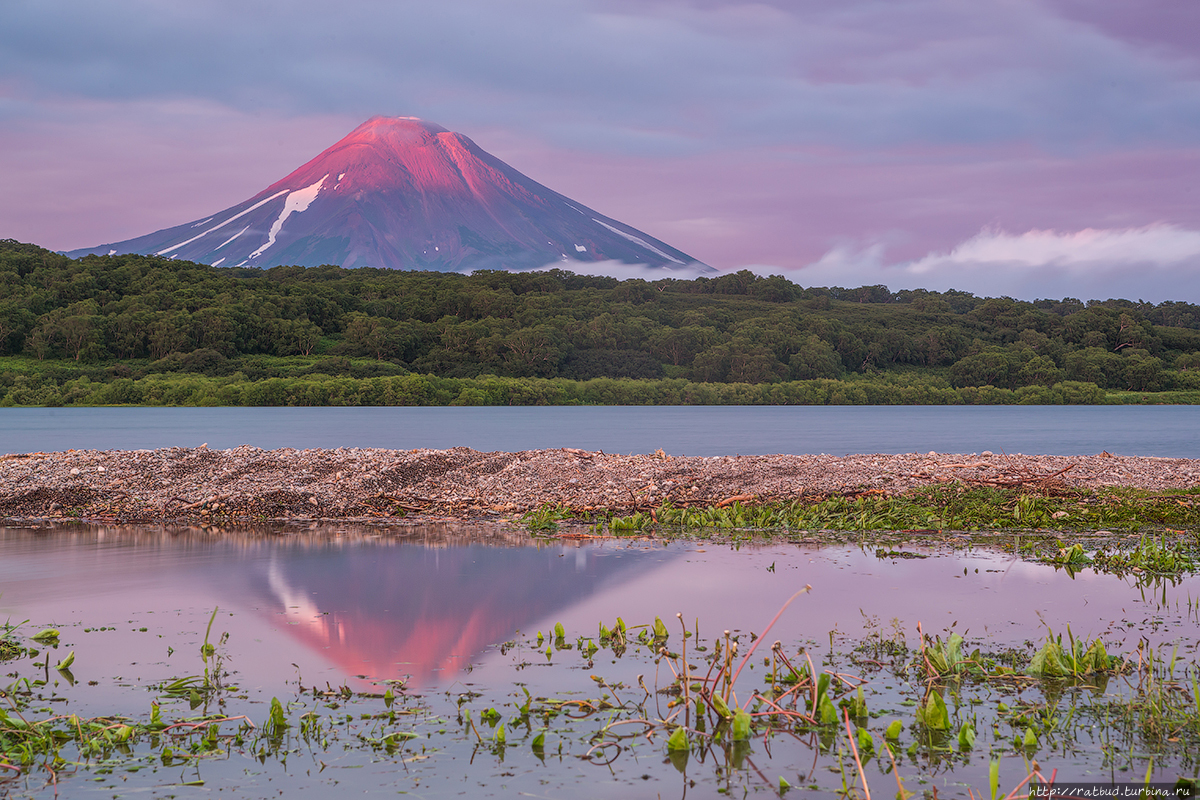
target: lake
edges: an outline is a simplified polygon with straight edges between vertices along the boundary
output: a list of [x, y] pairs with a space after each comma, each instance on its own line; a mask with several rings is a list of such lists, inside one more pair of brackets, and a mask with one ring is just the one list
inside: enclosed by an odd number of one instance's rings
[[829, 453], [981, 452], [1073, 455], [1099, 453], [1169, 457], [1200, 457], [1200, 406], [640, 406], [621, 407], [151, 408], [0, 408], [0, 451], [11, 453], [79, 449], [135, 449], [201, 445], [222, 449], [248, 444], [266, 449], [293, 448], [379, 447], [395, 449], [469, 447], [486, 452], [571, 447], [615, 453], [646, 453], [661, 449], [670, 454], [692, 456]]
[[[831, 799], [859, 779], [835, 704], [837, 722], [792, 728], [729, 743], [696, 719], [688, 751], [670, 751], [666, 733], [682, 722], [674, 674], [688, 663], [694, 692], [731, 640], [747, 664], [730, 699], [768, 693], [786, 658], [832, 677], [834, 702], [866, 704], [856, 723], [865, 779], [881, 797], [893, 795], [897, 780], [881, 747], [894, 721], [896, 769], [911, 789], [957, 798], [987, 790], [990, 760], [999, 759], [1002, 792], [1019, 784], [1034, 758], [1063, 781], [1141, 780], [1153, 752], [1155, 781], [1196, 775], [1200, 713], [1185, 716], [1197, 673], [1200, 579], [1101, 574], [1083, 566], [1074, 574], [1013, 555], [1029, 537], [948, 535], [920, 541], [896, 533], [857, 543], [643, 540], [536, 541], [512, 529], [462, 525], [421, 525], [389, 529], [345, 525], [258, 529], [99, 527], [0, 528], [0, 617], [10, 621], [9, 641], [31, 646], [33, 631], [53, 625], [60, 639], [32, 654], [4, 656], [10, 691], [27, 701], [26, 719], [124, 716], [147, 721], [154, 701], [172, 732], [135, 735], [122, 750], [98, 750], [85, 760], [66, 746], [56, 785], [37, 769], [0, 781], [0, 794], [13, 797], [233, 794], [260, 798], [411, 792], [423, 797], [717, 797], [779, 794], [779, 779]], [[1157, 671], [1073, 680], [1014, 677], [942, 679], [949, 728], [941, 732], [920, 720], [926, 695], [919, 627], [931, 649], [959, 635], [997, 670], [1022, 663], [1053, 633], [1103, 645], [1130, 664], [1154, 661]], [[1118, 723], [1158, 683], [1170, 687], [1156, 702], [1181, 698], [1182, 722], [1156, 737], [1145, 715]], [[208, 715], [227, 719], [211, 739], [192, 732]], [[618, 617], [628, 626], [621, 645], [601, 637], [601, 625], [617, 631]], [[224, 676], [213, 691], [196, 691], [202, 670]], [[812, 585], [769, 628], [773, 616], [804, 585]], [[668, 638], [644, 639], [658, 617]], [[271, 725], [273, 699], [287, 725]], [[53, 668], [69, 651], [75, 659], [64, 671]]]

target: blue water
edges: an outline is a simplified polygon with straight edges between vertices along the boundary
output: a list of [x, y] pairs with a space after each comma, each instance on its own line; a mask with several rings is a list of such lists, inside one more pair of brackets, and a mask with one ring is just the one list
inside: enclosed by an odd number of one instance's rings
[[264, 448], [380, 447], [393, 449], [468, 447], [487, 452], [572, 447], [616, 453], [650, 453], [658, 449], [676, 455], [947, 452], [992, 452], [1076, 455], [1098, 453], [1171, 457], [1200, 457], [1200, 406], [638, 406], [634, 407], [591, 407], [167, 408], [36, 408], [0, 409], [0, 453], [94, 449], [132, 449], [206, 445], [222, 449], [248, 444]]

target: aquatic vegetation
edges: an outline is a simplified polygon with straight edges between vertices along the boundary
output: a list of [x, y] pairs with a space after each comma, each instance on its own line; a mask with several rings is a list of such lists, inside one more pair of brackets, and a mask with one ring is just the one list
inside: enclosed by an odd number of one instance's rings
[[520, 522], [531, 532], [535, 533], [553, 531], [558, 529], [558, 521], [569, 519], [575, 516], [572, 511], [564, 506], [544, 506], [538, 509], [527, 512], [520, 517]]
[[1162, 536], [1156, 537], [1142, 536], [1137, 545], [1130, 549], [1101, 550], [1094, 554], [1092, 561], [1096, 569], [1116, 573], [1140, 571], [1158, 574], [1170, 575], [1196, 571], [1197, 564], [1193, 549], [1180, 542], [1167, 543]]
[[1156, 578], [1174, 578], [1197, 571], [1200, 566], [1200, 552], [1195, 535], [1188, 539], [1183, 537], [1181, 531], [1169, 531], [1155, 535], [1143, 534], [1136, 544], [1101, 542], [1093, 545], [1090, 552], [1079, 542], [1070, 545], [1058, 547], [1057, 552], [1050, 552], [1038, 557], [1035, 544], [1032, 552], [1037, 560], [1062, 568], [1072, 577], [1082, 568], [1089, 568], [1097, 572], [1121, 575], [1131, 574], [1143, 581]]
[[0, 718], [0, 771], [30, 785], [120, 773], [133, 785], [137, 774], [174, 770], [179, 783], [200, 782], [212, 761], [270, 765], [301, 759], [317, 781], [327, 765], [390, 764], [396, 779], [423, 786], [453, 756], [457, 771], [478, 763], [482, 782], [523, 770], [525, 763], [594, 767], [626, 777], [663, 765], [667, 774], [716, 786], [722, 793], [814, 789], [859, 798], [883, 790], [907, 798], [933, 775], [946, 775], [978, 797], [1015, 796], [1029, 781], [1050, 782], [1054, 770], [1036, 766], [1089, 757], [1114, 771], [1150, 768], [1171, 776], [1200, 771], [1200, 671], [1195, 663], [1157, 653], [1146, 644], [1117, 658], [1099, 638], [1087, 641], [1047, 632], [1044, 641], [997, 653], [957, 632], [931, 637], [918, 628], [919, 647], [908, 648], [899, 627], [886, 636], [877, 622], [866, 618], [868, 634], [840, 647], [789, 646], [769, 635], [784, 613], [806, 613], [803, 587], [756, 633], [725, 630], [706, 640], [681, 614], [632, 625], [617, 616], [581, 634], [557, 622], [548, 632], [507, 642], [499, 649], [519, 669], [534, 662], [548, 646], [554, 669], [580, 675], [583, 687], [553, 693], [538, 688], [538, 671], [509, 689], [456, 683], [439, 692], [412, 691], [402, 679], [378, 682], [368, 689], [297, 682], [265, 691], [246, 714], [224, 712], [248, 694], [229, 680], [226, 634], [215, 634], [215, 608], [197, 651], [199, 672], [158, 685], [148, 711], [92, 718], [52, 712], [44, 701], [53, 657], [44, 657], [71, 634], [60, 631], [58, 644], [32, 648], [14, 625], [2, 631], [22, 652], [4, 665], [18, 675], [3, 690]]
[[1048, 631], [1046, 640], [1032, 656], [1011, 651], [1000, 656], [984, 654], [978, 647], [968, 654], [964, 649], [964, 637], [954, 632], [944, 641], [939, 637], [922, 636], [921, 658], [925, 679], [932, 684], [952, 680], [970, 679], [978, 681], [1013, 679], [1022, 677], [1083, 679], [1093, 676], [1107, 676], [1129, 671], [1130, 665], [1120, 658], [1109, 655], [1100, 637], [1088, 642], [1075, 640], [1068, 626], [1068, 641], [1064, 644], [1061, 636]]
[[[44, 661], [32, 663], [43, 668], [45, 677], [31, 678], [9, 673], [15, 680], [0, 691], [0, 698], [7, 707], [0, 707], [0, 768], [10, 771], [0, 779], [24, 775], [36, 771], [46, 772], [56, 785], [61, 772], [87, 765], [111, 772], [111, 764], [155, 760], [167, 765], [218, 749], [227, 738], [241, 738], [256, 727], [246, 716], [231, 717], [217, 713], [182, 718], [171, 723], [163, 721], [159, 702], [152, 702], [148, 719], [137, 720], [129, 716], [81, 717], [75, 714], [52, 714], [39, 719], [37, 714], [46, 712], [34, 706], [41, 701], [49, 680], [49, 653], [44, 653]], [[210, 658], [216, 674], [220, 663], [206, 637], [201, 653], [206, 666], [204, 679], [182, 679], [160, 687], [163, 697], [196, 696], [198, 691], [214, 692], [219, 688], [219, 679], [209, 673]], [[73, 649], [55, 664], [56, 675], [72, 685], [76, 684], [70, 670], [76, 659]], [[52, 648], [57, 647], [60, 631], [47, 628], [28, 638]], [[239, 722], [238, 733], [220, 737], [220, 724]], [[17, 657], [39, 655], [39, 650], [22, 646]], [[134, 747], [148, 745], [155, 755], [135, 754]], [[5, 639], [11, 640], [12, 630], [6, 626]]]
[[[877, 492], [754, 504], [737, 501], [725, 505], [691, 506], [662, 505], [625, 516], [614, 516], [595, 525], [595, 532], [607, 531], [615, 535], [636, 531], [759, 529], [789, 531], [841, 530], [846, 531], [894, 530], [905, 531], [1042, 529], [1066, 531], [1140, 531], [1145, 529], [1200, 530], [1200, 496], [1188, 493], [1158, 493], [1121, 490], [1060, 492], [1053, 494], [1026, 493], [1020, 490], [951, 484], [894, 495]], [[1084, 556], [1082, 549], [1068, 555], [1076, 560]], [[1195, 548], [1199, 543], [1193, 533], [1189, 546]]]
[[1065, 569], [1072, 578], [1078, 570], [1092, 563], [1092, 558], [1086, 552], [1081, 544], [1076, 543], [1068, 547], [1059, 548], [1059, 552], [1045, 559], [1046, 563]]
[[1064, 648], [1061, 635], [1055, 637], [1052, 631], [1048, 633], [1047, 640], [1033, 657], [1026, 671], [1029, 675], [1048, 678], [1065, 677], [1081, 678], [1092, 675], [1109, 674], [1121, 671], [1123, 664], [1121, 659], [1108, 655], [1102, 641], [1098, 637], [1090, 645], [1082, 641], [1076, 641], [1068, 629], [1068, 642]]
[[17, 637], [16, 632], [24, 623], [13, 624], [9, 619], [0, 628], [0, 661], [6, 661], [19, 658], [26, 654], [27, 648], [21, 645]]

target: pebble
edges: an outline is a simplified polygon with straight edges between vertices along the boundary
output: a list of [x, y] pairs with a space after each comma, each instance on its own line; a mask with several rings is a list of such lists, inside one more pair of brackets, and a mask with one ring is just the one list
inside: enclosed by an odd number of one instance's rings
[[50, 517], [56, 508], [80, 510], [84, 518], [158, 521], [199, 519], [201, 500], [221, 497], [219, 513], [231, 518], [276, 519], [321, 514], [326, 519], [377, 519], [403, 513], [437, 514], [462, 519], [478, 517], [481, 509], [501, 508], [516, 513], [562, 502], [572, 507], [627, 513], [648, 504], [647, 491], [655, 492], [654, 504], [682, 500], [711, 504], [742, 494], [768, 501], [875, 489], [893, 493], [967, 477], [978, 480], [1064, 472], [1056, 478], [1066, 487], [1127, 486], [1154, 490], [1183, 489], [1197, 485], [1200, 460], [1109, 456], [1006, 456], [980, 466], [974, 456], [946, 454], [784, 455], [701, 457], [602, 454], [559, 449], [487, 454], [463, 447], [446, 450], [321, 449], [269, 451], [243, 446], [217, 452], [204, 447], [132, 451], [82, 451], [70, 453], [0, 455], [0, 514], [8, 518]]

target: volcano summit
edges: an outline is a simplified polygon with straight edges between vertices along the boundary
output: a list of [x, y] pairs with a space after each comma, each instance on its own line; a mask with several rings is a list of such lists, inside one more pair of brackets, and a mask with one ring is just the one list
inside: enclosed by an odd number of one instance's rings
[[205, 218], [126, 241], [74, 251], [67, 255], [135, 253], [184, 259], [218, 266], [335, 265], [431, 270], [523, 269], [554, 265], [570, 268], [571, 263], [615, 260], [669, 269], [686, 267], [709, 269], [688, 255], [632, 227], [602, 215], [543, 186], [478, 147], [471, 139], [420, 119], [374, 117], [299, 169], [242, 203]]

